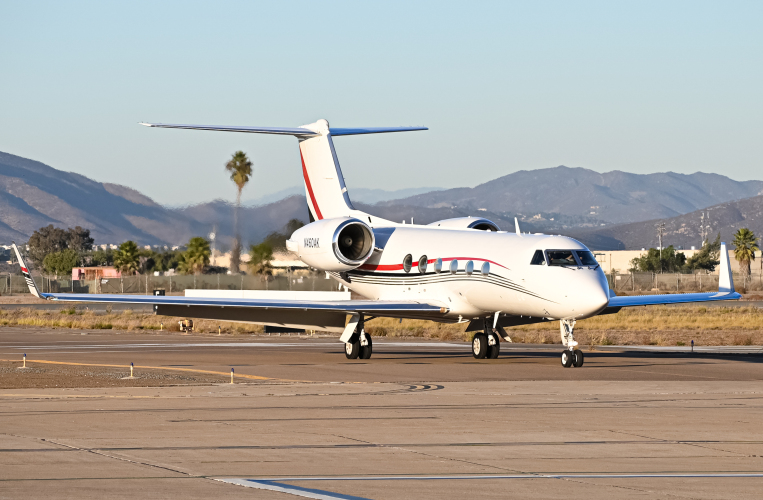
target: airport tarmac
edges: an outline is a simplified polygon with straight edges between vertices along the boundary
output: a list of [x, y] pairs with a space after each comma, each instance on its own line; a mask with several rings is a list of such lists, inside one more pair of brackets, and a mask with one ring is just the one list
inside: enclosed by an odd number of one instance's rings
[[[608, 347], [586, 352], [585, 367], [565, 369], [559, 363], [559, 346], [504, 345], [498, 360], [474, 361], [466, 343], [375, 339], [373, 359], [348, 361], [335, 338], [169, 335], [15, 328], [0, 328], [0, 358], [20, 367], [21, 353], [27, 353], [28, 373], [10, 365], [0, 372], [0, 417], [0, 498], [206, 498], [217, 495], [232, 498], [536, 498], [757, 498], [763, 485], [763, 362], [752, 346], [748, 352], [677, 352]], [[119, 376], [121, 387], [12, 387], [12, 382], [26, 376], [67, 378], [65, 370], [90, 370], [88, 378]], [[124, 380], [133, 361], [137, 378]], [[155, 378], [156, 374], [180, 374], [187, 378]], [[229, 384], [230, 368], [235, 368], [235, 384]]]

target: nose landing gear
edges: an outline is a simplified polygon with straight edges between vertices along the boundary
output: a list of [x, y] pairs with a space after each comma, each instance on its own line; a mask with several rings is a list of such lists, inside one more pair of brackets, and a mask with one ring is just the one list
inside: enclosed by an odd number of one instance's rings
[[560, 320], [560, 327], [562, 343], [565, 347], [565, 349], [562, 353], [561, 358], [561, 363], [563, 367], [568, 368], [572, 366], [577, 367], [582, 367], [584, 362], [584, 357], [583, 353], [579, 348], [577, 350], [578, 342], [574, 340], [573, 332], [576, 321], [574, 320]]

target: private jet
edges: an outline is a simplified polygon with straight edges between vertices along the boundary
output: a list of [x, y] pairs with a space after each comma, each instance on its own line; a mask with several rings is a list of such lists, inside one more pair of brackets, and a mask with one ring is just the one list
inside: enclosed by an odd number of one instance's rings
[[471, 344], [474, 359], [496, 359], [499, 355], [501, 342], [511, 341], [505, 328], [558, 320], [562, 344], [561, 363], [564, 368], [583, 366], [584, 356], [573, 335], [576, 321], [603, 314], [614, 314], [624, 307], [740, 299], [734, 288], [726, 245], [721, 243], [719, 288], [718, 292], [635, 296], [617, 296], [610, 290], [605, 274], [591, 251], [580, 242], [566, 236], [522, 233], [515, 218], [515, 231], [503, 231], [489, 219], [474, 217], [451, 218], [424, 225], [393, 222], [355, 209], [349, 197], [332, 138], [353, 135], [428, 130], [424, 127], [334, 128], [324, 119], [295, 128], [219, 126], [143, 123], [147, 127], [283, 135], [295, 136], [298, 140], [310, 223], [292, 233], [286, 247], [308, 266], [327, 273], [337, 282], [366, 299], [322, 301], [204, 297], [58, 293], [40, 293], [17, 247], [13, 246], [31, 293], [40, 298], [59, 301], [152, 304], [157, 315], [210, 319], [338, 332], [348, 359], [369, 359], [372, 354], [372, 338], [365, 330], [365, 322], [381, 317], [421, 319], [447, 323], [465, 323], [467, 332], [474, 332]]

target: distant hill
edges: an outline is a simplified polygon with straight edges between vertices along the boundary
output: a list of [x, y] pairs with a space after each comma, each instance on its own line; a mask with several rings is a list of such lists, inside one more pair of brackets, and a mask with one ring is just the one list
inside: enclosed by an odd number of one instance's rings
[[673, 173], [637, 174], [615, 171], [601, 174], [588, 169], [561, 167], [516, 172], [470, 188], [457, 188], [422, 194], [398, 200], [380, 203], [388, 206], [397, 204], [433, 208], [447, 207], [474, 212], [481, 209], [500, 214], [522, 214], [526, 216], [541, 213], [592, 218], [608, 223], [624, 223], [676, 216], [719, 203], [763, 194], [763, 181], [736, 181], [718, 174], [693, 173], [689, 175]]
[[[663, 238], [663, 246], [673, 245], [688, 248], [695, 245], [698, 249], [701, 243], [700, 228], [701, 210], [674, 217], [612, 226], [596, 229], [573, 229], [566, 234], [578, 239], [590, 247], [603, 250], [616, 249], [635, 249], [657, 247], [658, 243], [656, 225], [661, 222], [665, 222], [665, 232]], [[748, 227], [758, 236], [763, 236], [763, 196], [756, 196], [740, 200], [718, 204], [706, 209], [709, 213], [711, 240], [720, 232], [722, 241], [729, 243], [733, 240], [733, 234], [741, 227]]]
[[144, 244], [174, 244], [187, 241], [190, 234], [200, 234], [203, 225], [176, 212], [166, 209], [149, 198], [130, 188], [114, 184], [100, 183], [78, 174], [57, 170], [42, 163], [5, 153], [0, 153], [0, 240], [7, 242], [11, 240], [26, 241], [33, 231], [50, 223], [63, 228], [78, 226], [89, 228], [97, 243], [114, 243], [132, 239]]
[[[370, 204], [413, 196], [418, 194], [431, 192], [440, 190], [443, 188], [427, 187], [418, 187], [416, 188], [407, 188], [396, 190], [387, 190], [368, 188], [351, 188], [353, 203], [354, 201]], [[241, 201], [243, 206], [258, 206], [276, 202], [288, 197], [295, 195], [304, 195], [304, 185], [299, 185], [284, 189], [274, 193], [256, 198], [247, 198]]]
[[[726, 204], [732, 200], [754, 196], [763, 191], [763, 181], [738, 182], [719, 175], [699, 173], [688, 175], [670, 173], [642, 175], [619, 172], [599, 174], [588, 169], [557, 168], [517, 172], [475, 187], [433, 191], [406, 196], [425, 187], [394, 191], [351, 189], [350, 195], [356, 208], [386, 219], [424, 224], [445, 218], [469, 216], [487, 217], [506, 230], [513, 230], [513, 218], [518, 215], [523, 231], [555, 233], [575, 235], [599, 248], [635, 247], [648, 246], [654, 238], [650, 223], [613, 226], [619, 222], [631, 223], [660, 218], [671, 218], [687, 212], [685, 227], [675, 241], [698, 244], [690, 233], [698, 223], [698, 217], [690, 213], [705, 206], [718, 205], [711, 220], [720, 227], [731, 227], [756, 210], [748, 199]], [[49, 224], [65, 228], [79, 225], [90, 229], [97, 243], [120, 243], [130, 238], [141, 244], [183, 245], [193, 236], [206, 236], [216, 227], [219, 246], [229, 245], [232, 235], [233, 206], [221, 200], [180, 208], [166, 208], [130, 187], [98, 182], [78, 174], [58, 170], [39, 162], [0, 152], [0, 243], [27, 240], [34, 230]], [[243, 206], [240, 216], [242, 239], [245, 244], [260, 242], [269, 232], [281, 230], [292, 217], [307, 222], [308, 216], [304, 195], [300, 189], [297, 194], [257, 206]], [[408, 197], [371, 204], [367, 201], [399, 195]], [[740, 215], [732, 215], [736, 205]]]

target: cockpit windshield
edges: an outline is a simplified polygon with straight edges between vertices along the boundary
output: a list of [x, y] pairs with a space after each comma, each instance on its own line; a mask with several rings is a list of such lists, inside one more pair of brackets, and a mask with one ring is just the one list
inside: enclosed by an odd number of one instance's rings
[[599, 265], [594, 256], [590, 251], [582, 251], [579, 250], [575, 251], [580, 261], [583, 266], [597, 266]]
[[546, 253], [548, 258], [549, 266], [578, 266], [578, 263], [575, 258], [572, 250], [548, 250]]

